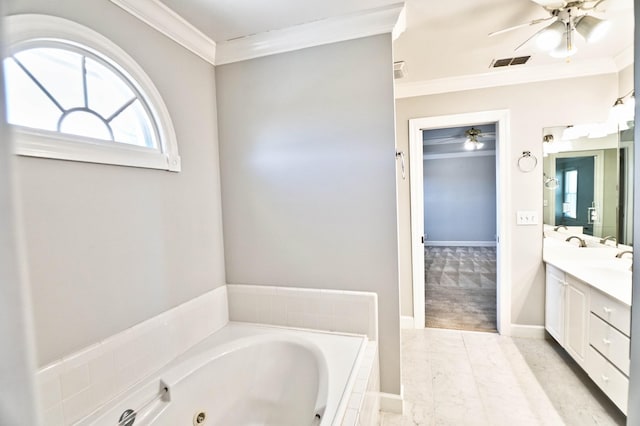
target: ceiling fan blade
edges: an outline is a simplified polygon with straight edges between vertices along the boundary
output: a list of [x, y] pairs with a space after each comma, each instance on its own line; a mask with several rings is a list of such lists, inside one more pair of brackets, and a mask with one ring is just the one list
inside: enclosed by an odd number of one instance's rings
[[598, 6], [602, 3], [606, 1], [607, 0], [598, 0], [594, 2], [594, 4], [588, 7], [582, 7], [582, 10], [593, 10], [597, 9]]
[[536, 19], [526, 23], [521, 24], [500, 30], [489, 33], [489, 37], [505, 33], [510, 31], [529, 26], [544, 22], [555, 18], [555, 16], [548, 16], [550, 17]]
[[530, 0], [537, 4], [549, 10], [562, 8], [567, 5], [567, 1], [559, 0]]

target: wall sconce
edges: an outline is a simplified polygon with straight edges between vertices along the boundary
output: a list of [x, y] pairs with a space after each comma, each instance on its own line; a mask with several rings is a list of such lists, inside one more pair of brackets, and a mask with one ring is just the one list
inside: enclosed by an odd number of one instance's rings
[[625, 129], [628, 128], [627, 122], [634, 120], [635, 110], [635, 94], [634, 90], [632, 90], [621, 97], [617, 98], [612, 107], [610, 113], [610, 122], [617, 124]]

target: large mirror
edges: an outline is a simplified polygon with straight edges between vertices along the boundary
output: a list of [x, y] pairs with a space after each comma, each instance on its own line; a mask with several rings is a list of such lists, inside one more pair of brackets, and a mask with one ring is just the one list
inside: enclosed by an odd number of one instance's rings
[[572, 228], [579, 234], [589, 235], [603, 239], [608, 237], [619, 244], [632, 245], [633, 193], [632, 189], [633, 175], [633, 121], [612, 125], [608, 123], [586, 124], [545, 128], [543, 132], [544, 155], [543, 168], [543, 216], [545, 224], [556, 226], [564, 225]]

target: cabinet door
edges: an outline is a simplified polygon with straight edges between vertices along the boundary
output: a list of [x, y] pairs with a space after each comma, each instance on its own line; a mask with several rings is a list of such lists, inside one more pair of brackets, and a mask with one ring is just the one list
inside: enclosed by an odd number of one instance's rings
[[564, 345], [566, 350], [576, 361], [580, 366], [584, 368], [589, 335], [588, 331], [589, 317], [590, 312], [589, 307], [589, 287], [584, 283], [571, 276], [567, 275], [566, 279], [567, 283], [565, 298], [565, 341]]
[[546, 266], [546, 280], [545, 303], [545, 327], [551, 336], [564, 346], [564, 331], [565, 327], [564, 322], [565, 314], [564, 310], [565, 290], [565, 276], [564, 272], [548, 264]]

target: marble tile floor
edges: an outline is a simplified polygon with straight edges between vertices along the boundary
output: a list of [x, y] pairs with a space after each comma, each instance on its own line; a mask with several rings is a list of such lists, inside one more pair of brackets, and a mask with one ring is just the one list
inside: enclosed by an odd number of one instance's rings
[[496, 251], [495, 247], [443, 247], [425, 246], [425, 326], [430, 327], [482, 331], [496, 331]]
[[625, 417], [588, 378], [585, 374], [554, 341], [505, 337], [494, 333], [427, 328], [422, 330], [402, 330], [402, 380], [405, 402], [405, 415], [382, 413], [381, 426], [510, 426], [546, 425], [555, 426], [625, 425]]

